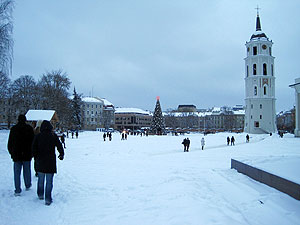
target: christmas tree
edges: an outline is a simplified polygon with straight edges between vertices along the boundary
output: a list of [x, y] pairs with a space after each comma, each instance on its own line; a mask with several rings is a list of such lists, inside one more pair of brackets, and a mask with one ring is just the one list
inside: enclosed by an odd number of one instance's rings
[[152, 122], [151, 127], [151, 132], [154, 134], [158, 135], [162, 135], [164, 133], [165, 127], [164, 119], [162, 114], [161, 105], [160, 107], [159, 97], [157, 97], [157, 100], [154, 113]]

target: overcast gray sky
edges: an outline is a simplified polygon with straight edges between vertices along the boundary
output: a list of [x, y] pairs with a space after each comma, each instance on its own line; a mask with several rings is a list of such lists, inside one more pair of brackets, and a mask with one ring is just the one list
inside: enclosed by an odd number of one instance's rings
[[72, 83], [71, 93], [74, 85], [79, 93], [106, 98], [116, 106], [123, 107], [135, 107], [148, 110], [155, 110], [156, 96], [160, 96], [162, 109], [175, 108], [180, 104], [193, 104], [200, 108], [218, 106], [244, 104], [245, 93], [244, 89], [244, 59], [246, 55], [245, 41], [249, 41], [255, 30], [256, 8], [259, 4], [262, 29], [273, 42], [273, 54], [275, 58], [276, 93], [276, 112], [292, 108], [295, 102], [293, 89], [287, 86], [294, 83], [294, 79], [300, 76], [299, 56], [300, 50], [300, 14], [300, 0], [260, 0], [256, 1], [228, 0], [212, 0], [208, 1], [192, 0], [83, 0], [53, 0], [49, 1], [31, 0], [18, 0], [14, 12], [14, 49], [13, 80], [22, 75], [31, 75], [37, 80], [47, 71], [62, 69], [67, 73]]

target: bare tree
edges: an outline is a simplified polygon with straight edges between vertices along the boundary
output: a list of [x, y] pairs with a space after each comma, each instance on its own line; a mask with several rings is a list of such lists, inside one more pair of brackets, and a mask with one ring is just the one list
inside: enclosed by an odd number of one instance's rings
[[[56, 110], [61, 122], [63, 123], [69, 120], [69, 118], [67, 118], [71, 116], [71, 101], [68, 97], [69, 95], [68, 91], [71, 83], [66, 73], [64, 73], [61, 69], [57, 70], [54, 70], [43, 75], [41, 79], [38, 83], [40, 89], [41, 103], [41, 109], [49, 109]], [[67, 124], [62, 124], [65, 125]]]
[[4, 73], [4, 74], [8, 75], [10, 74], [12, 70], [13, 48], [13, 41], [12, 37], [13, 27], [12, 18], [13, 0], [0, 0], [0, 72]]
[[24, 75], [26, 76], [22, 76], [14, 81], [12, 85], [13, 96], [14, 102], [15, 107], [22, 113], [26, 113], [28, 110], [33, 108], [34, 104], [33, 100], [37, 100], [36, 97], [36, 83], [33, 77], [28, 75]]
[[7, 75], [8, 74], [2, 73], [0, 70], [0, 100], [2, 100], [6, 98], [8, 89], [10, 84], [10, 80]]

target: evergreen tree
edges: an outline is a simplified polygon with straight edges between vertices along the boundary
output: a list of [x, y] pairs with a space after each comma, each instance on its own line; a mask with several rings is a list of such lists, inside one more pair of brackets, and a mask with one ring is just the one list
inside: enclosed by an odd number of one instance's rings
[[154, 134], [160, 135], [164, 133], [165, 127], [164, 117], [163, 117], [161, 108], [159, 100], [159, 97], [157, 97], [157, 100], [153, 117], [151, 127], [151, 132]]
[[74, 87], [72, 103], [72, 123], [78, 128], [82, 127], [81, 126], [82, 117], [81, 114], [81, 95], [77, 93], [75, 87]]

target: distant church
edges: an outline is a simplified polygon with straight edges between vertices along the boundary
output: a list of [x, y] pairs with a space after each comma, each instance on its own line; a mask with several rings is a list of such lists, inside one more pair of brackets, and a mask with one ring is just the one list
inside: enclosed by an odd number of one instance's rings
[[256, 26], [256, 31], [251, 37], [249, 42], [246, 42], [247, 57], [245, 59], [245, 90], [246, 94], [245, 101], [246, 108], [245, 111], [245, 121], [244, 132], [255, 134], [272, 133], [276, 131], [276, 127], [275, 122], [276, 118], [275, 105], [275, 85], [274, 62], [274, 58], [272, 55], [272, 46], [273, 42], [262, 32], [259, 14], [257, 11]]

